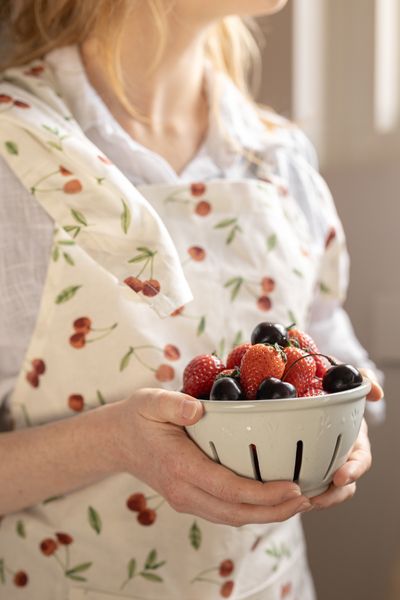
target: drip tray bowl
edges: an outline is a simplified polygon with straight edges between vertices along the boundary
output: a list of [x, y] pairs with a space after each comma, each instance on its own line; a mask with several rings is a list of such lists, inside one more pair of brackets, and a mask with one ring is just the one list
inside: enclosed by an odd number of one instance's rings
[[312, 398], [247, 401], [202, 401], [206, 413], [197, 424], [186, 428], [188, 435], [209, 457], [242, 476], [265, 482], [279, 480], [289, 480], [298, 483], [304, 495], [310, 497], [320, 494], [328, 488], [336, 470], [343, 465], [358, 435], [364, 413], [366, 396], [370, 390], [370, 383], [366, 380], [360, 387], [343, 392]]

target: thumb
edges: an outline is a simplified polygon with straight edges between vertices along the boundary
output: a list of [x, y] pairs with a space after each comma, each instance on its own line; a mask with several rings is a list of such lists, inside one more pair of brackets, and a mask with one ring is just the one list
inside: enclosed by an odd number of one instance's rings
[[141, 397], [139, 401], [139, 413], [146, 419], [162, 423], [171, 423], [176, 425], [185, 426], [196, 423], [203, 415], [204, 411], [202, 403], [198, 400], [186, 394], [158, 389], [142, 390]]

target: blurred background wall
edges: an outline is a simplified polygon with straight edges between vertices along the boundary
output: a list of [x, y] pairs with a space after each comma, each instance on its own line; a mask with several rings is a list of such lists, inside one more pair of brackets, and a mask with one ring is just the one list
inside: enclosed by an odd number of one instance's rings
[[295, 121], [306, 131], [316, 145], [321, 161], [321, 170], [331, 189], [346, 231], [352, 261], [351, 282], [347, 306], [358, 336], [386, 377], [387, 418], [385, 424], [370, 429], [374, 459], [373, 470], [359, 483], [357, 496], [347, 504], [328, 511], [306, 515], [304, 521], [319, 600], [400, 600], [400, 438], [398, 429], [400, 422], [400, 245], [400, 0], [291, 0], [281, 14], [260, 22], [266, 37], [263, 78], [260, 99]]

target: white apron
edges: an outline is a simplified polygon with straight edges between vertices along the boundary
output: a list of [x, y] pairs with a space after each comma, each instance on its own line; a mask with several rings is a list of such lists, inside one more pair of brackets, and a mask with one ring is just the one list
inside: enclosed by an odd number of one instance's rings
[[[0, 121], [0, 140], [4, 157], [56, 223], [55, 238], [37, 324], [11, 402], [16, 427], [35, 426], [124, 398], [136, 388], [157, 387], [180, 390], [184, 366], [196, 354], [215, 351], [225, 355], [236, 344], [248, 338], [254, 325], [265, 319], [304, 326], [313, 297], [321, 258], [314, 250], [307, 223], [295, 201], [281, 188], [260, 180], [216, 181], [198, 184], [140, 186], [137, 190], [147, 202], [140, 201], [147, 214], [161, 221], [167, 229], [158, 229], [167, 241], [156, 237], [150, 222], [146, 240], [138, 235], [135, 198], [127, 202], [127, 182], [115, 167], [96, 161], [102, 166], [101, 179], [93, 161], [100, 151], [73, 132], [60, 149], [42, 152], [47, 141], [38, 127], [25, 120], [22, 129], [12, 85], [1, 84], [0, 93], [14, 97], [8, 116]], [[52, 498], [28, 510], [5, 517], [0, 526], [0, 599], [63, 600], [133, 598], [148, 600], [211, 600], [223, 597], [258, 600], [313, 600], [314, 592], [308, 570], [300, 519], [296, 517], [285, 523], [234, 528], [212, 524], [197, 517], [176, 513], [159, 495], [131, 475], [121, 474], [61, 498]], [[177, 278], [184, 298], [189, 283], [194, 300], [177, 309], [173, 281], [175, 248], [186, 280]], [[152, 302], [164, 287], [164, 280], [176, 303], [171, 315], [163, 318], [152, 309], [161, 309]], [[149, 511], [140, 515], [128, 508], [128, 499], [137, 493], [145, 494]], [[171, 240], [174, 247], [167, 256], [167, 276], [164, 262], [157, 260]], [[108, 209], [113, 207], [120, 218], [108, 223]], [[31, 361], [36, 361], [38, 375], [32, 375]], [[32, 101], [31, 95], [23, 92], [21, 102]], [[136, 226], [136, 232], [127, 243], [126, 238]], [[101, 192], [107, 189], [107, 207]]]

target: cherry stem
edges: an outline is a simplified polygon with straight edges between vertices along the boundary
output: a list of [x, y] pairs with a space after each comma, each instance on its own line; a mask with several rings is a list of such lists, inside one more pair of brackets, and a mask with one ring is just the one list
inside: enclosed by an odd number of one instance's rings
[[291, 370], [298, 362], [308, 357], [319, 356], [321, 356], [325, 358], [332, 366], [336, 366], [339, 364], [338, 363], [328, 356], [320, 353], [309, 353], [295, 360], [289, 368], [285, 374], [282, 379], [282, 381], [284, 381]]

